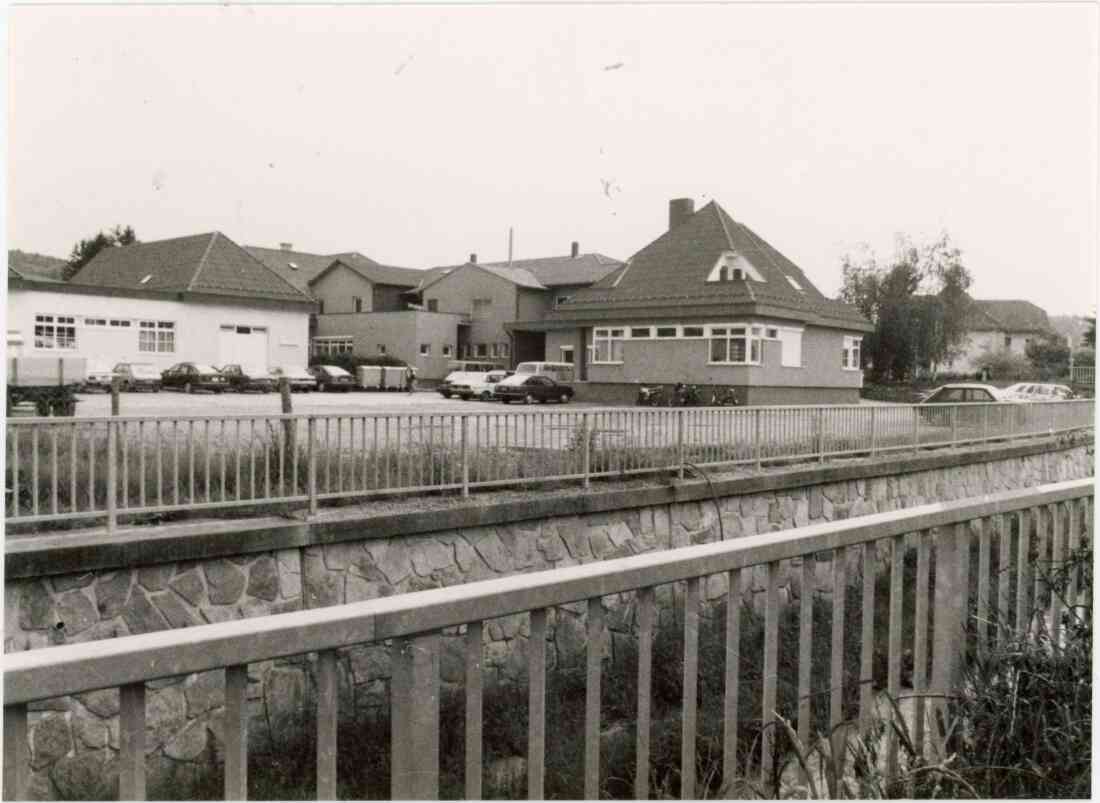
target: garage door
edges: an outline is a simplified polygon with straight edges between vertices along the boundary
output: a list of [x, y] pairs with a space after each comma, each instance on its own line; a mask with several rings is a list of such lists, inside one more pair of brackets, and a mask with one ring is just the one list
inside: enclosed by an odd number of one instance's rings
[[219, 346], [220, 365], [236, 364], [246, 367], [268, 368], [268, 348], [267, 344], [268, 332], [266, 327], [258, 327], [238, 325], [222, 325], [220, 329]]

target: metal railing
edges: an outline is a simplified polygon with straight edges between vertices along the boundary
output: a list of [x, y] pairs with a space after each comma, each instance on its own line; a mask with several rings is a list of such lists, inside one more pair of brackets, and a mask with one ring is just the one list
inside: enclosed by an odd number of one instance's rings
[[75, 418], [15, 418], [7, 420], [7, 526], [104, 518], [112, 531], [121, 517], [278, 504], [302, 506], [312, 513], [331, 500], [437, 491], [468, 493], [479, 488], [571, 482], [587, 487], [593, 479], [677, 471], [682, 478], [685, 466], [757, 466], [776, 461], [821, 461], [833, 457], [880, 454], [1072, 432], [1093, 426], [1093, 400], [1004, 404], [714, 408], [604, 408], [462, 414], [369, 414]]
[[1095, 366], [1073, 366], [1071, 369], [1071, 383], [1080, 385], [1095, 386]]
[[[604, 599], [633, 592], [636, 610], [637, 678], [635, 797], [649, 796], [656, 591], [675, 583], [682, 592], [683, 665], [681, 795], [689, 800], [701, 792], [696, 775], [697, 697], [701, 592], [715, 575], [724, 579], [725, 597], [706, 596], [739, 611], [745, 579], [762, 569], [764, 605], [763, 651], [741, 658], [741, 616], [725, 616], [721, 777], [771, 777], [777, 716], [796, 720], [799, 739], [808, 744], [814, 710], [828, 713], [829, 729], [847, 721], [871, 722], [875, 703], [871, 674], [877, 659], [886, 658], [886, 691], [896, 700], [902, 693], [902, 657], [911, 649], [916, 744], [928, 744], [933, 732], [924, 726], [932, 699], [951, 690], [966, 656], [1013, 632], [1028, 633], [1035, 624], [1034, 610], [1045, 612], [1056, 643], [1064, 605], [1075, 604], [1086, 589], [1072, 576], [1064, 596], [1050, 594], [1042, 579], [1082, 543], [1092, 543], [1092, 478], [796, 529], [345, 605], [4, 655], [4, 798], [24, 798], [28, 781], [28, 703], [106, 688], [120, 688], [120, 796], [137, 800], [145, 797], [146, 682], [225, 668], [224, 769], [226, 798], [244, 799], [248, 788], [248, 721], [246, 701], [249, 663], [315, 652], [317, 798], [336, 797], [338, 695], [337, 650], [352, 645], [389, 642], [391, 659], [391, 790], [393, 799], [437, 797], [440, 771], [440, 644], [444, 631], [465, 625], [465, 795], [478, 800], [483, 794], [483, 632], [495, 618], [526, 614], [530, 628], [526, 651], [528, 712], [527, 790], [530, 799], [544, 798], [547, 702], [547, 632], [548, 612], [578, 601], [587, 606], [584, 798], [597, 799], [603, 780], [600, 774]], [[779, 663], [780, 571], [800, 572], [803, 594], [789, 605], [799, 607], [797, 660]], [[814, 633], [814, 574], [825, 555], [830, 558], [832, 626], [824, 633]], [[857, 668], [844, 662], [846, 595], [862, 610]], [[742, 668], [762, 661], [759, 720], [747, 722]], [[876, 582], [864, 582], [862, 565], [889, 577], [887, 621], [876, 623]], [[816, 680], [809, 670], [814, 637], [825, 640], [831, 653], [829, 677]], [[747, 760], [737, 752], [739, 727], [759, 726], [763, 748]], [[795, 703], [777, 701], [779, 675], [798, 690]], [[912, 630], [903, 630], [903, 599], [913, 598]], [[845, 709], [845, 690], [858, 693], [858, 714]], [[898, 768], [896, 741], [889, 749], [890, 769]], [[915, 574], [905, 567], [915, 552]]]

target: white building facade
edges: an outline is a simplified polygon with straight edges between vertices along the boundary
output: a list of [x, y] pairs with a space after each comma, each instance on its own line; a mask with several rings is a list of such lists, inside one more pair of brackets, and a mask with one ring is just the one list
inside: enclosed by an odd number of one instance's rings
[[308, 365], [310, 304], [304, 303], [194, 296], [181, 298], [179, 294], [87, 287], [9, 277], [7, 309], [8, 356], [79, 356], [92, 363], [112, 366], [119, 362], [151, 363], [160, 371], [184, 361], [220, 366], [233, 363], [264, 368], [290, 368]]

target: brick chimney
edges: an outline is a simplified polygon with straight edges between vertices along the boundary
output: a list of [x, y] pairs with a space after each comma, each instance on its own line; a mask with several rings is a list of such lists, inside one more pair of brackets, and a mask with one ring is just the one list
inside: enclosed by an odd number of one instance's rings
[[571, 244], [571, 258], [577, 258], [579, 254], [579, 242], [574, 240]]
[[477, 264], [477, 256], [476, 252], [474, 252], [470, 254], [469, 258], [469, 262], [475, 264]]
[[282, 251], [293, 251], [293, 243], [289, 242], [282, 242], [279, 244]]
[[691, 198], [670, 199], [669, 206], [669, 230], [676, 228], [694, 214], [694, 200]]

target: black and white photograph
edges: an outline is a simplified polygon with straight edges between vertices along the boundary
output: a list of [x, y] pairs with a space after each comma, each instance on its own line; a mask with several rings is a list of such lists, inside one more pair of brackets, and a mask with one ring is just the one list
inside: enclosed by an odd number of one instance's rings
[[7, 259], [3, 557], [3, 798], [9, 800], [804, 799], [1091, 798], [1100, 7], [1096, 2], [504, 2], [214, 3], [13, 2], [5, 7], [7, 173], [2, 198]]

